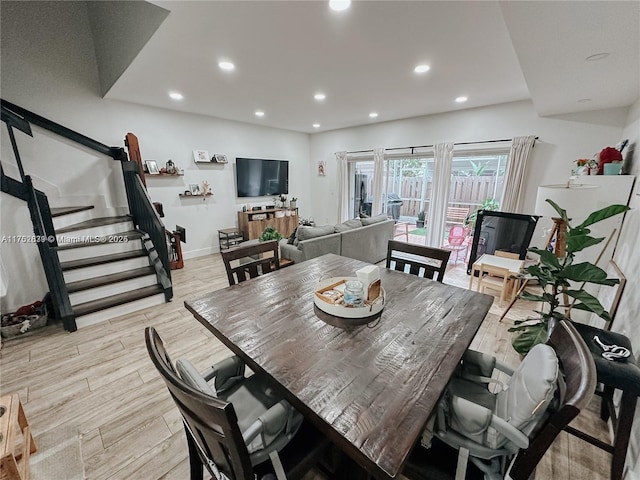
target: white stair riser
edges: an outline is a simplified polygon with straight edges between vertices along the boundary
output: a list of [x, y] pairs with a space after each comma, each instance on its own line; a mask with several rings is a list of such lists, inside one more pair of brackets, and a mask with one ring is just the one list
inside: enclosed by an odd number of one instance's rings
[[70, 303], [73, 307], [83, 303], [114, 295], [126, 292], [140, 288], [153, 285], [157, 283], [157, 278], [155, 274], [150, 274], [145, 276], [125, 280], [111, 284], [93, 288], [76, 292], [69, 294]]
[[142, 249], [142, 243], [140, 239], [131, 239], [126, 242], [107, 243], [75, 248], [59, 250], [58, 253], [59, 258], [62, 262], [113, 254]]
[[125, 271], [147, 266], [151, 265], [147, 256], [143, 256], [136, 258], [92, 266], [69, 270], [64, 272], [64, 277], [65, 283], [69, 283], [87, 279]]
[[76, 322], [77, 328], [81, 328], [115, 318], [123, 315], [127, 315], [140, 310], [165, 303], [165, 297], [163, 292], [155, 295], [107, 309], [99, 311], [89, 314], [76, 317]]
[[75, 212], [71, 214], [67, 214], [56, 217], [53, 218], [54, 229], [60, 229], [79, 223], [86, 221], [92, 218], [92, 214], [93, 210], [82, 210], [84, 211]]
[[80, 240], [81, 241], [96, 237], [100, 237], [112, 235], [116, 237], [118, 233], [134, 230], [133, 222], [128, 221], [117, 223], [85, 228], [69, 232], [56, 234], [58, 239], [58, 244], [65, 244]]

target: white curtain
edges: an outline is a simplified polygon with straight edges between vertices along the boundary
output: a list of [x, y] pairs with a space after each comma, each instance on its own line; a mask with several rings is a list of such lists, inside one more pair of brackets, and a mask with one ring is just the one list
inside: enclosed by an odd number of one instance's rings
[[442, 245], [444, 237], [444, 225], [445, 225], [451, 180], [452, 162], [454, 143], [439, 143], [434, 146], [434, 172], [432, 182], [432, 191], [429, 212], [425, 224], [427, 231], [425, 242], [427, 246], [438, 247]]
[[347, 159], [347, 151], [342, 151], [340, 152], [336, 152], [336, 158], [338, 165], [339, 179], [338, 188], [338, 222], [342, 222], [349, 219], [349, 177]]
[[383, 198], [383, 187], [384, 165], [384, 148], [374, 148], [374, 169], [372, 191], [373, 200], [372, 207], [372, 216], [382, 213], [383, 205], [382, 196]]
[[512, 142], [507, 169], [505, 177], [505, 185], [502, 203], [500, 210], [504, 212], [519, 213], [522, 205], [522, 197], [524, 193], [524, 177], [527, 159], [535, 142], [535, 136], [531, 136], [514, 137]]

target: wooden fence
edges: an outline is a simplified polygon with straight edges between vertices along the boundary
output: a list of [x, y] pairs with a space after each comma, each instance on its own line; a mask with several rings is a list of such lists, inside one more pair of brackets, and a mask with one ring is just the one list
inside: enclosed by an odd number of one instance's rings
[[[449, 207], [469, 207], [471, 212], [489, 198], [494, 198], [494, 186], [496, 178], [492, 176], [476, 176], [472, 177], [454, 177], [450, 186]], [[421, 210], [428, 211], [432, 190], [432, 179], [428, 178], [425, 188], [424, 205], [421, 201], [423, 184], [423, 179], [415, 177], [405, 177], [401, 179], [400, 191], [397, 191], [397, 181], [390, 181], [388, 185], [395, 185], [396, 189], [392, 190], [399, 195], [403, 201], [400, 214], [402, 216], [416, 217]], [[495, 193], [495, 197], [500, 198], [502, 194], [504, 183], [503, 178], [498, 178]], [[368, 191], [372, 191], [371, 178], [369, 178]]]

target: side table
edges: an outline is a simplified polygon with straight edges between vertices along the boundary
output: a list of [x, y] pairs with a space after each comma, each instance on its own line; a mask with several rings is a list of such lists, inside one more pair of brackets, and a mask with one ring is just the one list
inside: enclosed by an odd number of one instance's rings
[[[2, 471], [2, 477], [11, 480], [26, 480], [30, 478], [29, 467], [29, 456], [37, 450], [23, 407], [17, 394], [11, 394], [0, 397], [0, 409], [1, 413], [0, 420], [0, 471]], [[23, 446], [18, 453], [15, 448], [18, 441]]]
[[243, 236], [239, 228], [235, 227], [231, 227], [218, 230], [219, 238], [219, 244], [220, 250], [228, 249], [244, 241]]

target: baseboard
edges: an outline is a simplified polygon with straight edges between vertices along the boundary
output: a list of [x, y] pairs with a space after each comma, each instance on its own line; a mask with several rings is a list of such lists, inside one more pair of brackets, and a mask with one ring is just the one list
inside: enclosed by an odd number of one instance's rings
[[214, 253], [219, 253], [219, 251], [213, 247], [206, 248], [187, 251], [183, 250], [183, 259], [187, 259], [210, 255]]

